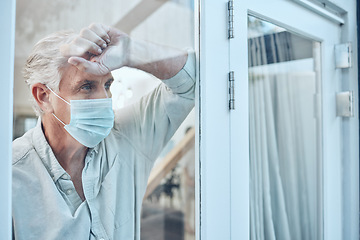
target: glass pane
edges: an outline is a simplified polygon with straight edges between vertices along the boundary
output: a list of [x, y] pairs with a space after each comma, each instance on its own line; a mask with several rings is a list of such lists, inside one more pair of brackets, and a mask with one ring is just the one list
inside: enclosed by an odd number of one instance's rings
[[248, 23], [249, 76], [250, 170], [250, 225], [251, 239], [322, 239], [322, 206], [321, 137], [321, 110], [320, 101], [321, 87], [319, 65], [320, 67], [320, 43], [293, 33], [285, 29], [249, 15]]
[[[53, 1], [39, 0], [35, 5], [32, 1], [22, 0], [17, 0], [14, 93], [14, 138], [20, 138], [23, 134], [36, 126], [38, 119], [32, 108], [32, 95], [24, 81], [23, 68], [35, 44], [44, 37], [57, 31], [72, 29], [77, 33], [83, 28], [94, 22], [100, 23], [117, 28], [126, 33], [133, 39], [155, 45], [178, 50], [194, 49], [194, 0], [148, 1], [135, 0], [131, 1], [121, 0], [97, 1], [92, 0], [68, 1]], [[154, 146], [149, 152], [156, 151], [158, 157], [149, 157], [150, 153], [141, 151], [143, 146], [134, 147], [134, 155], [140, 154], [142, 159], [130, 163], [128, 167], [138, 169], [127, 171], [125, 175], [134, 174], [133, 178], [123, 184], [115, 194], [129, 197], [123, 201], [127, 204], [124, 210], [116, 214], [110, 205], [112, 200], [101, 202], [100, 215], [107, 211], [117, 215], [114, 230], [118, 232], [122, 239], [137, 239], [139, 228], [141, 239], [167, 239], [171, 240], [182, 239], [190, 240], [195, 238], [195, 166], [194, 141], [195, 111], [177, 104], [171, 114], [182, 115], [182, 120], [174, 118], [167, 120], [166, 124], [162, 125], [154, 121], [153, 128], [148, 128], [149, 132], [163, 132], [164, 137], [153, 142], [147, 141], [148, 146]], [[112, 96], [113, 110], [122, 114], [122, 111], [129, 113], [130, 105], [138, 106], [140, 101], [151, 93], [155, 96], [162, 82], [151, 74], [134, 68], [123, 67], [111, 72], [114, 79], [110, 89]], [[154, 111], [159, 116], [165, 116], [170, 115], [167, 108], [173, 107], [174, 102], [178, 102], [179, 98], [167, 102], [161, 97], [164, 92], [176, 97], [170, 89], [163, 87], [155, 102], [147, 102], [146, 108], [149, 115]], [[63, 206], [67, 207], [72, 203], [65, 195], [71, 191], [59, 191], [65, 199]], [[136, 237], [122, 236], [127, 229], [134, 229]], [[165, 134], [172, 127], [167, 127], [167, 123], [176, 125], [182, 121], [181, 125], [175, 130]], [[62, 184], [52, 183], [55, 189], [65, 185], [72, 186], [71, 180]], [[101, 239], [91, 227], [88, 232]], [[118, 161], [129, 162], [129, 159], [117, 157]], [[155, 119], [144, 118], [143, 125]], [[136, 139], [141, 143], [143, 135], [139, 134]], [[128, 149], [119, 149], [119, 156], [126, 155], [120, 153]], [[77, 207], [70, 207], [72, 212], [81, 208]], [[189, 89], [179, 95], [192, 93]], [[100, 176], [105, 178], [111, 170]], [[103, 182], [94, 184], [103, 186], [105, 179]], [[138, 182], [143, 182], [145, 186], [139, 186]], [[153, 56], [158, 56], [157, 52], [152, 52]], [[104, 239], [114, 239], [111, 235]], [[187, 101], [192, 98], [181, 97]], [[176, 87], [173, 81], [172, 90]], [[81, 205], [88, 204], [84, 200]], [[116, 205], [124, 205], [119, 201]], [[150, 109], [154, 104], [156, 109]], [[131, 194], [126, 190], [131, 188]], [[145, 189], [148, 182], [150, 187]], [[69, 222], [64, 225], [71, 226]], [[89, 221], [93, 220], [88, 216]], [[156, 59], [160, 61], [165, 59]]]

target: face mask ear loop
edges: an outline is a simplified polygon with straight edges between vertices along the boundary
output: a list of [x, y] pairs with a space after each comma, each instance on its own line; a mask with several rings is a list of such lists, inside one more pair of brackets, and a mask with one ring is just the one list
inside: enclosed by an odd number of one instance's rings
[[54, 113], [51, 114], [61, 123], [65, 126], [66, 124], [59, 119]]
[[[69, 105], [71, 105], [71, 104], [57, 94], [49, 87], [46, 85], [47, 88], [56, 96], [62, 100]], [[67, 125], [62, 121], [53, 113], [52, 114], [59, 122], [65, 126]]]
[[56, 93], [49, 87], [46, 85], [47, 88], [55, 95], [63, 101], [69, 105], [71, 105], [71, 104], [61, 97]]

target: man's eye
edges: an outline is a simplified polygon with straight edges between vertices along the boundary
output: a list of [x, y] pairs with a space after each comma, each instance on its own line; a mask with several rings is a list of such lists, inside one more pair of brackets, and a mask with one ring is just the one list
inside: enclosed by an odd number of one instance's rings
[[111, 82], [107, 82], [105, 85], [105, 89], [108, 90], [110, 89], [112, 82], [111, 80]]
[[92, 88], [91, 84], [84, 84], [86, 85], [82, 85], [81, 88], [83, 90], [84, 90], [88, 91], [92, 89]]

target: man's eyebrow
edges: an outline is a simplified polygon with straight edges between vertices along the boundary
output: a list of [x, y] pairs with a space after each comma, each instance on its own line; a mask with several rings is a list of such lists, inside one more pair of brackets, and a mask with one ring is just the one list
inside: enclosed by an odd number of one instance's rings
[[95, 82], [97, 80], [93, 80], [84, 79], [80, 80], [76, 82], [75, 81], [75, 85], [79, 85], [91, 83]]

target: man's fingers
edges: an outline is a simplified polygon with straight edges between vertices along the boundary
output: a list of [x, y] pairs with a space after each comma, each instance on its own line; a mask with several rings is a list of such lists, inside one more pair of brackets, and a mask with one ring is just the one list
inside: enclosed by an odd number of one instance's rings
[[103, 40], [108, 44], [110, 43], [110, 37], [108, 33], [109, 31], [109, 27], [106, 26], [106, 25], [94, 23], [89, 26], [89, 29], [99, 36], [99, 37]]
[[102, 49], [97, 44], [86, 39], [80, 37], [76, 37], [70, 44], [65, 44], [60, 47], [60, 51], [63, 56], [68, 56], [66, 57], [75, 56], [82, 56], [88, 52], [89, 52], [94, 55], [98, 55], [102, 53]]
[[96, 75], [104, 75], [110, 72], [108, 68], [99, 64], [100, 63], [89, 61], [81, 57], [70, 57], [67, 62], [71, 64], [81, 71]]
[[81, 30], [80, 35], [83, 38], [89, 40], [89, 41], [94, 43], [98, 45], [99, 47], [103, 49], [107, 47], [107, 42], [100, 37], [97, 33], [87, 28], [85, 28]]

